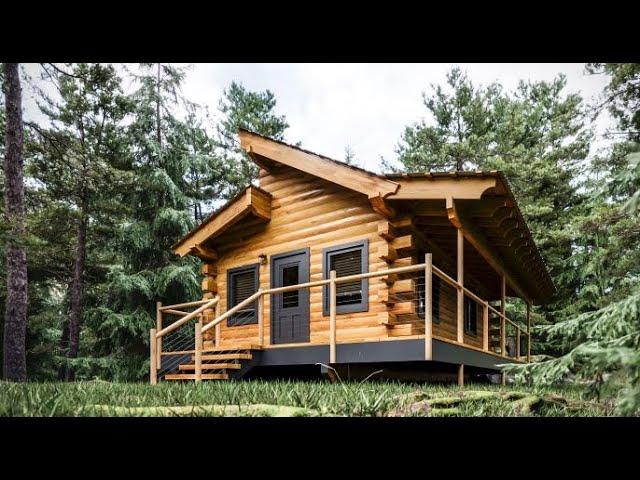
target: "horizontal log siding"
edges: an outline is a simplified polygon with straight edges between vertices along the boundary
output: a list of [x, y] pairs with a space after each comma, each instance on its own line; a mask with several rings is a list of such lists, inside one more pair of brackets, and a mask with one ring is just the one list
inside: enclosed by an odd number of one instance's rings
[[[264, 225], [255, 225], [248, 228], [240, 226], [233, 228], [216, 241], [216, 248], [220, 256], [216, 264], [218, 272], [217, 280], [222, 312], [227, 310], [227, 269], [257, 262], [259, 254], [267, 254], [269, 262], [260, 266], [260, 285], [262, 289], [270, 288], [270, 255], [310, 247], [310, 281], [323, 279], [322, 264], [322, 248], [339, 245], [365, 239], [369, 239], [369, 272], [388, 268], [387, 264], [378, 258], [378, 250], [385, 242], [378, 234], [378, 224], [383, 221], [381, 216], [374, 212], [365, 196], [288, 168], [278, 168], [269, 173], [260, 171], [260, 187], [273, 195], [271, 221]], [[388, 317], [386, 306], [378, 300], [378, 295], [387, 285], [379, 278], [372, 278], [369, 282], [369, 311], [359, 313], [337, 315], [337, 342], [344, 342], [382, 340], [388, 338], [388, 331], [384, 324]], [[329, 339], [329, 317], [322, 315], [322, 287], [317, 287], [310, 290], [310, 344], [327, 344]], [[224, 321], [221, 327], [221, 345], [258, 344], [258, 325], [228, 327]], [[264, 305], [265, 343], [270, 344], [270, 320], [271, 314], [270, 297], [266, 296]], [[212, 332], [207, 332], [209, 339]]]

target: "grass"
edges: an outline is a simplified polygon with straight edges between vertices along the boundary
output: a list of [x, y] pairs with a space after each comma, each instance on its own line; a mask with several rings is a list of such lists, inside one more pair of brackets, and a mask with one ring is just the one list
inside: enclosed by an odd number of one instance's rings
[[[585, 399], [582, 391], [576, 388], [506, 387], [491, 385], [468, 385], [464, 387], [390, 382], [342, 383], [260, 380], [248, 381], [205, 382], [201, 384], [165, 382], [155, 386], [142, 383], [113, 383], [101, 381], [92, 381], [69, 383], [29, 383], [19, 384], [0, 382], [0, 416], [218, 416], [222, 415], [277, 416], [425, 416], [442, 415], [465, 416], [596, 416], [611, 415], [611, 407]], [[524, 401], [534, 397], [563, 398], [562, 402], [551, 401], [542, 403], [530, 411], [513, 401], [514, 392], [521, 392], [527, 395]], [[446, 408], [438, 409], [425, 405], [425, 400], [437, 403]]]

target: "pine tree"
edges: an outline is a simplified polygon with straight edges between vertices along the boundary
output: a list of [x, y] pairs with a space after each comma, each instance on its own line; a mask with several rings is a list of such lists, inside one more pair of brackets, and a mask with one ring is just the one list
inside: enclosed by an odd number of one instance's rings
[[[569, 226], [584, 198], [580, 193], [579, 170], [588, 154], [591, 136], [585, 122], [585, 108], [579, 95], [565, 92], [566, 80], [562, 75], [550, 82], [521, 82], [514, 92], [506, 92], [497, 82], [486, 86], [475, 86], [461, 70], [455, 67], [447, 76], [448, 89], [432, 85], [432, 93], [423, 95], [424, 103], [432, 117], [430, 123], [422, 122], [406, 128], [397, 150], [400, 167], [386, 161], [382, 164], [394, 170], [417, 172], [469, 169], [502, 170], [506, 175], [543, 257], [559, 290], [554, 303], [543, 310], [551, 322], [558, 320], [552, 312], [561, 312], [569, 305], [577, 287], [577, 280], [572, 272], [574, 234]], [[545, 352], [545, 343], [535, 342], [535, 348]]]
[[202, 118], [200, 108], [193, 104], [189, 104], [186, 121], [182, 126], [183, 141], [189, 157], [186, 175], [187, 195], [194, 201], [191, 206], [195, 222], [201, 222], [214, 208], [215, 202], [223, 198], [230, 184], [234, 182], [231, 167], [225, 163], [217, 148], [217, 143], [208, 133], [205, 122]]
[[589, 67], [590, 72], [599, 67], [611, 75], [610, 82], [604, 93], [605, 100], [601, 106], [608, 108], [618, 121], [618, 128], [627, 136], [616, 144], [609, 155], [594, 160], [590, 166], [589, 199], [583, 214], [574, 225], [579, 232], [575, 258], [580, 284], [574, 300], [576, 315], [555, 325], [538, 327], [539, 332], [560, 347], [564, 354], [554, 359], [529, 365], [508, 368], [519, 380], [532, 379], [538, 383], [558, 383], [577, 380], [590, 386], [595, 394], [617, 398], [617, 411], [622, 414], [637, 414], [640, 410], [640, 240], [640, 156], [635, 127], [640, 101], [640, 69], [637, 65], [610, 64]]
[[240, 147], [237, 133], [239, 128], [244, 128], [277, 140], [284, 140], [284, 132], [289, 126], [284, 116], [279, 116], [274, 113], [276, 102], [274, 94], [268, 90], [261, 92], [253, 92], [248, 90], [241, 84], [234, 81], [224, 92], [219, 105], [219, 110], [223, 117], [217, 128], [217, 139], [220, 158], [223, 164], [231, 166], [227, 182], [226, 197], [231, 198], [258, 177], [258, 169]]
[[43, 93], [39, 103], [40, 109], [49, 118], [50, 126], [43, 128], [32, 125], [41, 136], [41, 151], [34, 164], [34, 177], [43, 183], [50, 198], [66, 204], [69, 223], [74, 229], [72, 277], [68, 280], [69, 294], [69, 319], [63, 340], [69, 361], [64, 369], [64, 379], [74, 379], [73, 363], [80, 353], [80, 333], [84, 315], [88, 265], [98, 265], [100, 248], [91, 251], [93, 233], [105, 228], [111, 218], [109, 207], [115, 199], [126, 194], [121, 188], [119, 171], [116, 167], [127, 154], [120, 124], [130, 106], [121, 91], [120, 81], [113, 67], [96, 64], [75, 64], [65, 70], [54, 65], [44, 66], [46, 75], [56, 87], [57, 99]]
[[18, 64], [4, 63], [3, 68], [3, 82], [5, 94], [4, 147], [4, 216], [10, 229], [9, 236], [5, 245], [7, 290], [5, 304], [3, 346], [3, 377], [8, 380], [23, 381], [27, 380], [26, 363], [27, 286], [27, 269], [26, 250], [24, 245], [25, 231], [24, 211], [23, 148], [22, 96]]
[[[446, 75], [448, 90], [439, 85], [431, 85], [432, 94], [423, 93], [423, 102], [433, 120], [430, 125], [423, 121], [406, 128], [396, 151], [401, 166], [400, 171], [416, 172], [473, 169], [480, 167], [491, 153], [490, 148], [494, 135], [495, 117], [493, 113], [494, 105], [501, 99], [501, 86], [495, 83], [485, 87], [475, 87], [466, 74], [456, 67]], [[384, 168], [398, 170], [393, 163], [383, 161]]]
[[133, 178], [127, 192], [128, 218], [119, 225], [118, 236], [112, 247], [116, 251], [121, 252], [121, 261], [110, 266], [107, 283], [99, 291], [100, 305], [89, 312], [88, 324], [94, 343], [94, 359], [87, 366], [88, 374], [107, 376], [116, 380], [138, 380], [148, 373], [148, 332], [155, 324], [155, 302], [174, 303], [197, 299], [201, 293], [197, 273], [198, 261], [192, 257], [178, 259], [171, 251], [171, 245], [195, 225], [191, 212], [195, 200], [189, 197], [188, 172], [193, 170], [193, 157], [185, 142], [185, 125], [176, 114], [178, 107], [184, 108], [184, 99], [179, 91], [185, 72], [167, 64], [155, 65], [143, 64], [134, 76], [137, 88], [130, 98], [134, 105], [133, 119], [128, 129], [127, 140], [132, 151], [128, 169]]
[[358, 163], [355, 153], [352, 148], [348, 145], [345, 147], [345, 151], [344, 162], [348, 165], [357, 165]]

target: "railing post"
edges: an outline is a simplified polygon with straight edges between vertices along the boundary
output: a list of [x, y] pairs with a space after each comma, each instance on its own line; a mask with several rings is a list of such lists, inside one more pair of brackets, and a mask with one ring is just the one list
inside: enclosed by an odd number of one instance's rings
[[458, 285], [457, 292], [457, 341], [460, 343], [464, 343], [464, 292], [463, 288], [464, 282], [464, 236], [461, 228], [457, 228], [457, 281]]
[[483, 350], [489, 352], [489, 309], [488, 302], [484, 302], [483, 307]]
[[527, 362], [530, 363], [531, 359], [531, 310], [531, 306], [529, 302], [527, 302], [527, 310], [526, 308], [527, 314]]
[[157, 384], [157, 372], [158, 368], [156, 358], [157, 358], [156, 349], [157, 345], [156, 336], [157, 329], [151, 329], [150, 332], [150, 381], [151, 385]]
[[[221, 326], [222, 325], [218, 324], [215, 327], [215, 346], [216, 348], [220, 347], [221, 337]], [[215, 307], [215, 317], [213, 318], [218, 318], [220, 315], [220, 302], [219, 300]]]
[[[158, 301], [156, 304], [156, 327], [157, 331], [162, 330], [163, 326], [163, 320], [162, 316], [163, 314], [161, 309], [162, 307], [162, 302]], [[157, 338], [156, 352], [156, 356], [157, 368], [160, 369], [161, 367], [162, 345], [162, 337]]]
[[258, 338], [259, 346], [262, 347], [264, 346], [264, 294], [261, 294], [258, 300]]
[[516, 359], [519, 360], [520, 358], [520, 339], [521, 331], [519, 326], [517, 326], [516, 329]]
[[201, 382], [202, 378], [202, 350], [203, 346], [202, 335], [202, 323], [198, 321], [195, 325], [195, 382]]
[[428, 252], [425, 256], [425, 281], [424, 285], [425, 297], [424, 309], [425, 323], [425, 360], [429, 361], [432, 360], [432, 337], [433, 333], [432, 312], [432, 254]]
[[336, 271], [332, 270], [330, 273], [330, 332], [330, 363], [332, 364], [336, 363], [336, 289]]

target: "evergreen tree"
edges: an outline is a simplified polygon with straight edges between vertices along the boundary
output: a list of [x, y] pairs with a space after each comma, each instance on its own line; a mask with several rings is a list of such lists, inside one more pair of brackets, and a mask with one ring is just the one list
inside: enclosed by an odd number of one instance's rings
[[122, 255], [121, 263], [110, 265], [107, 282], [98, 294], [101, 304], [90, 312], [88, 323], [94, 343], [95, 362], [87, 366], [89, 374], [108, 376], [116, 380], [138, 380], [148, 373], [148, 329], [155, 327], [155, 302], [159, 300], [166, 304], [198, 299], [201, 292], [197, 274], [198, 261], [190, 256], [178, 260], [171, 251], [171, 245], [195, 225], [189, 208], [194, 206], [194, 199], [189, 197], [188, 172], [193, 170], [193, 157], [185, 143], [185, 125], [176, 114], [178, 107], [185, 104], [179, 89], [184, 78], [184, 71], [169, 65], [157, 65], [143, 64], [134, 78], [137, 88], [130, 98], [135, 107], [127, 137], [131, 150], [131, 158], [128, 167], [133, 180], [127, 192], [128, 218], [119, 225], [117, 240], [112, 247]]
[[[446, 76], [449, 93], [440, 85], [431, 85], [432, 91], [430, 95], [423, 93], [423, 102], [434, 121], [430, 125], [423, 121], [406, 128], [396, 151], [401, 166], [400, 171], [418, 172], [474, 169], [482, 166], [486, 158], [491, 155], [490, 146], [494, 137], [495, 117], [492, 110], [501, 97], [501, 87], [495, 83], [485, 87], [475, 87], [468, 76], [458, 68], [453, 68]], [[383, 161], [385, 168], [398, 171], [394, 164]]]
[[227, 181], [226, 197], [231, 198], [258, 177], [258, 169], [241, 148], [239, 142], [237, 133], [239, 128], [244, 128], [262, 135], [278, 140], [284, 140], [284, 132], [289, 126], [284, 116], [279, 116], [274, 113], [276, 102], [274, 94], [268, 90], [261, 92], [253, 92], [248, 90], [241, 84], [234, 81], [224, 92], [219, 105], [219, 110], [223, 117], [217, 127], [217, 139], [219, 150], [219, 155], [222, 163], [229, 166], [230, 170]]
[[[572, 274], [572, 246], [575, 239], [569, 227], [584, 197], [579, 194], [580, 183], [578, 173], [589, 151], [591, 136], [585, 125], [585, 109], [580, 96], [576, 94], [565, 94], [566, 80], [562, 75], [551, 82], [521, 82], [514, 93], [505, 92], [497, 82], [486, 86], [475, 86], [457, 67], [447, 74], [448, 91], [439, 86], [432, 86], [431, 95], [423, 94], [423, 100], [432, 117], [430, 123], [422, 122], [406, 128], [397, 150], [400, 168], [386, 161], [382, 165], [395, 170], [416, 172], [470, 169], [501, 170], [507, 177], [543, 257], [559, 290], [555, 303], [542, 310], [547, 313], [556, 312], [559, 316], [570, 303], [577, 287], [577, 280]], [[545, 345], [536, 341], [535, 347], [545, 351]], [[548, 315], [552, 322], [558, 318]]]
[[218, 154], [216, 141], [209, 135], [204, 122], [200, 115], [200, 109], [191, 103], [188, 107], [188, 112], [186, 120], [182, 127], [183, 141], [189, 157], [187, 170], [185, 179], [187, 184], [187, 195], [193, 200], [192, 209], [195, 222], [199, 224], [214, 208], [214, 202], [223, 198], [230, 184], [235, 181], [230, 167], [224, 161], [223, 157]]
[[344, 162], [348, 165], [357, 165], [358, 163], [355, 153], [352, 148], [348, 145], [345, 147], [345, 151]]
[[103, 250], [92, 242], [94, 238], [100, 239], [99, 231], [104, 230], [112, 219], [114, 201], [127, 193], [122, 188], [118, 166], [126, 156], [126, 148], [120, 123], [127, 113], [129, 104], [121, 92], [120, 81], [113, 67], [96, 64], [75, 64], [67, 71], [52, 65], [44, 66], [47, 76], [56, 87], [57, 98], [43, 94], [39, 104], [41, 111], [49, 118], [50, 126], [43, 128], [32, 125], [41, 136], [41, 150], [34, 163], [33, 176], [43, 184], [50, 199], [65, 205], [69, 225], [73, 225], [75, 238], [72, 245], [73, 265], [69, 283], [69, 320], [62, 340], [70, 361], [64, 369], [64, 379], [74, 379], [73, 364], [80, 352], [80, 334], [86, 302], [87, 272], [99, 275], [99, 264]]
[[640, 157], [634, 122], [638, 118], [640, 71], [637, 65], [609, 64], [589, 67], [590, 72], [599, 67], [612, 75], [605, 93], [605, 100], [602, 106], [610, 109], [621, 131], [626, 131], [627, 137], [616, 144], [609, 155], [595, 159], [591, 166], [588, 186], [590, 194], [584, 213], [575, 224], [579, 232], [577, 246], [576, 264], [581, 283], [575, 297], [576, 315], [555, 325], [538, 327], [540, 332], [566, 352], [558, 358], [525, 366], [507, 368], [519, 379], [532, 379], [538, 383], [557, 383], [574, 380], [588, 384], [596, 394], [616, 397], [618, 412], [622, 414], [637, 414], [640, 410], [640, 284], [640, 207], [638, 199], [640, 188]]

